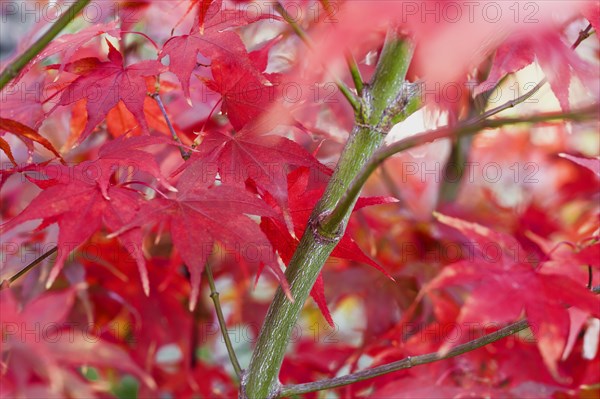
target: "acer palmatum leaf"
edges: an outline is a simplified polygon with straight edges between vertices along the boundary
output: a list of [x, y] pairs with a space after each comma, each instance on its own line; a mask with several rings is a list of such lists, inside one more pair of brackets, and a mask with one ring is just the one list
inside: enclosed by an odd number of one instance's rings
[[198, 299], [202, 272], [216, 242], [220, 243], [248, 261], [268, 266], [274, 273], [282, 287], [289, 296], [289, 286], [272, 252], [271, 245], [256, 222], [250, 219], [247, 215], [276, 216], [274, 211], [256, 197], [234, 187], [223, 185], [212, 188], [180, 181], [177, 187], [179, 191], [175, 199], [156, 198], [143, 204], [134, 219], [111, 236], [127, 233], [130, 228], [136, 228], [149, 223], [161, 222], [166, 226], [174, 245], [189, 271], [192, 289], [189, 304], [190, 310], [194, 310]]
[[0, 292], [0, 319], [3, 331], [14, 331], [15, 326], [30, 333], [26, 335], [19, 333], [5, 334], [1, 348], [3, 358], [12, 357], [11, 366], [6, 370], [11, 381], [16, 382], [14, 389], [17, 395], [28, 388], [31, 379], [39, 379], [53, 391], [61, 395], [73, 396], [84, 380], [76, 373], [77, 367], [90, 366], [101, 368], [114, 368], [133, 374], [149, 387], [156, 388], [153, 378], [135, 364], [123, 349], [91, 335], [89, 331], [76, 329], [77, 323], [70, 324], [67, 318], [74, 304], [77, 290], [83, 288], [75, 286], [59, 292], [46, 292], [23, 306], [18, 303], [11, 289], [5, 289]]
[[159, 61], [155, 60], [142, 61], [128, 66], [123, 66], [123, 55], [107, 40], [109, 51], [108, 55], [109, 61], [105, 62], [95, 59], [80, 60], [65, 66], [66, 71], [81, 75], [63, 90], [58, 105], [69, 105], [82, 99], [86, 99], [87, 121], [85, 127], [78, 140], [78, 144], [86, 139], [98, 124], [104, 120], [109, 112], [121, 101], [134, 116], [146, 133], [149, 129], [144, 114], [144, 101], [148, 93], [146, 78], [158, 75], [166, 69]]
[[[218, 0], [211, 3], [204, 15], [201, 30], [199, 25], [194, 26], [190, 34], [172, 37], [164, 45], [160, 54], [160, 58], [169, 57], [169, 70], [175, 74], [181, 83], [184, 94], [189, 103], [191, 103], [190, 90], [190, 80], [192, 73], [198, 66], [197, 57], [199, 53], [211, 60], [223, 60], [251, 68], [253, 67], [246, 48], [238, 34], [227, 29], [247, 24], [256, 20], [249, 20], [249, 15], [239, 8], [233, 9], [222, 9], [222, 1]], [[258, 70], [255, 75], [260, 76]]]
[[563, 158], [567, 159], [575, 163], [592, 171], [596, 176], [600, 177], [600, 158], [588, 158], [578, 157], [564, 153], [560, 153], [559, 156]]
[[[35, 181], [43, 190], [20, 214], [0, 226], [0, 233], [4, 233], [17, 227], [25, 221], [40, 219], [44, 221], [43, 227], [56, 222], [59, 228], [58, 241], [58, 254], [46, 284], [48, 288], [53, 284], [71, 253], [104, 226], [111, 231], [119, 229], [135, 215], [141, 199], [138, 193], [130, 189], [117, 186], [104, 187], [105, 193], [93, 174], [91, 178], [88, 172], [96, 170], [94, 162], [86, 161], [74, 167], [56, 165], [38, 170], [54, 177], [49, 180]], [[121, 244], [130, 250], [130, 254], [137, 262], [144, 290], [148, 294], [149, 288], [145, 260], [142, 253], [142, 238], [139, 229], [134, 229], [119, 237]]]
[[[558, 369], [558, 363], [566, 346], [569, 329], [569, 317], [566, 305], [570, 305], [597, 317], [600, 313], [600, 300], [587, 289], [585, 283], [579, 283], [563, 275], [548, 274], [543, 270], [535, 270], [524, 258], [524, 250], [512, 236], [492, 230], [481, 225], [437, 213], [436, 217], [439, 221], [460, 231], [473, 245], [475, 255], [445, 267], [439, 275], [426, 287], [426, 291], [455, 285], [472, 286], [472, 291], [462, 307], [458, 323], [506, 323], [516, 321], [524, 311], [536, 339], [538, 347], [544, 361], [549, 370], [556, 379], [563, 380]], [[443, 345], [439, 352], [445, 353], [458, 343], [454, 340]], [[495, 255], [490, 255], [489, 248], [494, 248]]]

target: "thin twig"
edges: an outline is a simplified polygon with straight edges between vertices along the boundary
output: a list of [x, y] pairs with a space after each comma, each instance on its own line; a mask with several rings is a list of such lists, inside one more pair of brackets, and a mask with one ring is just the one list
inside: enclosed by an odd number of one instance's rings
[[382, 179], [388, 190], [393, 196], [399, 200], [403, 198], [398, 187], [391, 176], [386, 167], [382, 164], [380, 168], [381, 174]]
[[[278, 1], [274, 8], [281, 14], [283, 18], [290, 26], [296, 34], [306, 45], [309, 49], [313, 49], [314, 46], [309, 36], [304, 30], [288, 13], [284, 6]], [[353, 92], [352, 92], [342, 80], [337, 77], [332, 75], [336, 85], [342, 94], [343, 94], [356, 112], [360, 109], [360, 103]]]
[[579, 45], [582, 42], [586, 39], [592, 34], [591, 30], [593, 25], [589, 24], [588, 25], [584, 30], [580, 31], [577, 39], [573, 44], [571, 47], [572, 50], [575, 50]]
[[[402, 360], [343, 376], [325, 380], [302, 384], [283, 386], [279, 393], [279, 397], [286, 397], [339, 387], [370, 379], [393, 372], [435, 362], [446, 359], [452, 358], [477, 349], [497, 341], [524, 330], [530, 326], [526, 319], [511, 324], [494, 332], [455, 347], [450, 350], [445, 354], [441, 355], [437, 352], [411, 357], [410, 356]], [[596, 294], [600, 293], [600, 286], [596, 286], [591, 291]]]
[[172, 137], [174, 141], [180, 144], [179, 148], [181, 156], [184, 160], [188, 160], [191, 154], [185, 151], [182, 145], [182, 143], [177, 134], [169, 118], [166, 110], [158, 92], [158, 91], [150, 95], [157, 103], [164, 117]]
[[0, 75], [0, 91], [13, 79], [18, 76], [25, 66], [41, 52], [78, 14], [91, 0], [80, 0], [75, 3], [60, 16], [47, 32], [46, 32], [21, 55], [4, 69]]
[[362, 96], [363, 92], [364, 85], [364, 81], [360, 72], [357, 62], [352, 53], [348, 51], [346, 54], [346, 59], [355, 87], [357, 91], [358, 96]]
[[[481, 114], [474, 115], [468, 119], [470, 123], [474, 123], [486, 119], [507, 109], [512, 108], [526, 101], [539, 91], [548, 81], [547, 81], [546, 77], [536, 84], [536, 86], [524, 94], [497, 107], [489, 110]], [[454, 198], [460, 185], [460, 177], [459, 181], [451, 182], [445, 182], [440, 188], [439, 201], [448, 202], [450, 198]], [[590, 32], [592, 27], [590, 23], [585, 29], [580, 31], [577, 40], [572, 44], [571, 49], [575, 50], [579, 45], [582, 42], [592, 34]], [[456, 145], [460, 146], [461, 141], [456, 141], [452, 153], [451, 157], [455, 155], [455, 151], [459, 150]], [[451, 163], [459, 164], [460, 162], [451, 161]], [[471, 146], [467, 143], [467, 147]], [[498, 82], [497, 88], [500, 84]]]
[[284, 6], [283, 6], [279, 0], [274, 6], [275, 10], [280, 13], [283, 18], [290, 26], [295, 33], [309, 48], [313, 49], [313, 44], [309, 37], [302, 27], [290, 16]]
[[211, 292], [210, 296], [214, 304], [215, 309], [220, 328], [228, 353], [232, 365], [238, 378], [241, 378], [243, 372], [236, 355], [232, 343], [228, 334], [226, 323], [222, 310], [219, 298], [219, 293], [216, 288], [211, 268], [208, 262], [205, 267], [205, 271]]
[[56, 246], [49, 250], [33, 261], [17, 273], [8, 279], [9, 283], [13, 283], [22, 276], [28, 272], [44, 260], [56, 252], [58, 248], [57, 246]]
[[464, 344], [456, 346], [443, 356], [440, 356], [437, 352], [413, 357], [408, 357], [402, 360], [362, 371], [331, 379], [301, 384], [282, 387], [280, 396], [285, 397], [339, 387], [370, 379], [393, 372], [454, 357], [479, 348], [523, 330], [529, 326], [526, 320], [523, 320]]
[[374, 154], [369, 161], [355, 177], [345, 194], [336, 205], [329, 215], [322, 220], [321, 227], [327, 231], [336, 231], [348, 209], [354, 202], [368, 178], [384, 160], [397, 153], [444, 138], [473, 135], [485, 129], [495, 128], [522, 123], [532, 123], [549, 122], [555, 120], [563, 120], [582, 121], [597, 118], [599, 114], [595, 105], [584, 109], [563, 113], [550, 113], [518, 118], [503, 118], [468, 121], [457, 126], [449, 127], [448, 126], [408, 137], [381, 148]]
[[[540, 82], [537, 83], [535, 87], [528, 91], [528, 92], [513, 100], [511, 100], [497, 107], [487, 111], [480, 115], [478, 115], [470, 120], [470, 122], [476, 122], [481, 120], [486, 119], [503, 111], [507, 109], [515, 107], [517, 105], [522, 103], [532, 97], [536, 93], [548, 82], [547, 78], [543, 78]], [[592, 27], [590, 23], [584, 30], [580, 32], [578, 37], [571, 47], [572, 50], [574, 50], [587, 38], [592, 34], [590, 32]]]

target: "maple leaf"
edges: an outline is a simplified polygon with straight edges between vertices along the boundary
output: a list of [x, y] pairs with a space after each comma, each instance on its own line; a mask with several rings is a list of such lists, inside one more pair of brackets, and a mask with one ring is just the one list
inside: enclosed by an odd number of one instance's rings
[[[516, 321], [524, 311], [535, 336], [539, 350], [548, 369], [556, 379], [561, 379], [557, 364], [566, 345], [569, 329], [569, 315], [565, 305], [570, 305], [597, 316], [599, 312], [599, 300], [585, 286], [563, 275], [551, 274], [535, 269], [526, 261], [524, 252], [519, 243], [511, 236], [491, 230], [483, 226], [436, 213], [437, 220], [456, 229], [473, 242], [473, 253], [466, 259], [448, 266], [427, 286], [426, 291], [456, 285], [473, 285], [473, 290], [461, 309], [458, 323], [506, 323]], [[443, 345], [440, 351], [445, 354], [456, 342]]]
[[[187, 10], [186, 11], [179, 21], [176, 26], [178, 26], [181, 22], [190, 12], [193, 8], [197, 7], [197, 12], [194, 19], [194, 25], [192, 29], [194, 31], [199, 30], [197, 31], [204, 32], [204, 24], [208, 13], [211, 8], [211, 6], [215, 0], [191, 0]], [[211, 11], [216, 11], [220, 10], [220, 5], [218, 9], [213, 7]]]
[[[19, 122], [10, 119], [0, 118], [0, 131], [4, 130], [14, 134], [21, 138], [25, 138], [31, 140], [40, 144], [50, 151], [62, 161], [62, 157], [49, 141], [38, 133], [37, 131]], [[2, 139], [3, 144], [2, 149], [13, 162], [15, 162], [7, 142]]]
[[174, 246], [185, 263], [191, 277], [190, 311], [194, 310], [198, 299], [201, 277], [206, 262], [213, 249], [214, 243], [218, 241], [250, 262], [266, 265], [272, 270], [289, 297], [289, 288], [282, 271], [272, 255], [271, 245], [256, 223], [245, 214], [275, 217], [274, 211], [257, 198], [237, 188], [224, 185], [211, 188], [181, 179], [177, 187], [178, 193], [176, 199], [156, 198], [144, 204], [134, 219], [121, 229], [110, 236], [114, 236], [126, 232], [131, 228], [142, 226], [151, 222], [161, 222], [167, 225]]
[[[290, 173], [288, 178], [289, 204], [290, 215], [292, 219], [295, 236], [291, 235], [284, 222], [278, 219], [267, 217], [262, 217], [261, 227], [287, 266], [290, 262], [307, 224], [314, 207], [323, 194], [325, 188], [322, 183], [319, 188], [309, 187], [311, 173], [309, 168], [301, 167]], [[330, 256], [367, 264], [377, 269], [393, 280], [391, 276], [379, 265], [364, 253], [356, 243], [349, 235], [345, 234], [332, 252]], [[328, 323], [333, 326], [334, 324], [327, 306], [324, 294], [324, 280], [320, 273], [311, 291], [311, 294]], [[388, 197], [374, 197], [370, 198], [359, 198], [354, 210], [373, 205], [395, 202], [398, 200]]]
[[[221, 100], [221, 111], [227, 115], [230, 122], [235, 129], [239, 130], [249, 123], [264, 115], [267, 120], [263, 124], [268, 123], [274, 127], [278, 124], [284, 124], [292, 120], [291, 116], [281, 104], [281, 94], [279, 88], [278, 75], [261, 73], [267, 68], [269, 50], [276, 42], [271, 42], [270, 44], [247, 55], [252, 62], [251, 66], [242, 64], [238, 61], [233, 62], [228, 59], [221, 60], [216, 58], [211, 64], [212, 80], [205, 80], [206, 87], [222, 95]], [[264, 130], [271, 130], [265, 126]]]
[[128, 138], [121, 136], [121, 137], [107, 142], [98, 150], [98, 157], [94, 163], [96, 170], [96, 180], [102, 192], [106, 199], [110, 199], [107, 193], [111, 178], [116, 170], [120, 167], [133, 168], [129, 173], [132, 178], [139, 171], [145, 172], [152, 176], [167, 189], [174, 192], [177, 191], [168, 181], [163, 175], [155, 158], [151, 153], [141, 150], [142, 148], [154, 145], [177, 145], [174, 141], [165, 137], [143, 136]]
[[161, 73], [165, 68], [158, 60], [143, 61], [124, 67], [122, 54], [117, 51], [111, 43], [107, 40], [109, 48], [108, 62], [102, 62], [96, 58], [89, 58], [77, 61], [66, 66], [66, 70], [80, 75], [63, 92], [57, 105], [68, 105], [85, 98], [88, 117], [86, 125], [77, 143], [81, 143], [121, 100], [127, 109], [132, 113], [145, 132], [149, 132], [144, 113], [144, 103], [147, 93], [146, 77], [155, 76]]
[[582, 77], [587, 77], [591, 72], [590, 68], [563, 40], [559, 33], [553, 31], [540, 32], [534, 35], [526, 34], [514, 35], [498, 48], [488, 78], [476, 88], [475, 93], [478, 94], [495, 86], [505, 74], [516, 72], [537, 61], [544, 72], [553, 92], [557, 98], [563, 110], [569, 110], [569, 88], [573, 74]]
[[[180, 82], [187, 100], [191, 103], [189, 90], [191, 74], [198, 65], [197, 58], [198, 53], [212, 60], [220, 59], [252, 68], [252, 64], [248, 56], [247, 50], [240, 37], [234, 32], [227, 30], [237, 26], [241, 26], [254, 21], [249, 21], [246, 13], [238, 9], [234, 10], [222, 10], [222, 1], [218, 0], [211, 3], [203, 14], [202, 29], [196, 23], [192, 28], [190, 34], [172, 37], [164, 45], [160, 54], [160, 58], [169, 57], [169, 70], [175, 74]], [[205, 7], [206, 2], [203, 1], [201, 7]]]
[[592, 171], [596, 176], [600, 177], [600, 158], [586, 158], [578, 157], [563, 153], [558, 155], [571, 161]]
[[22, 78], [18, 83], [12, 82], [0, 91], [0, 98], [1, 102], [0, 111], [0, 117], [8, 120], [12, 120], [33, 128], [37, 130], [46, 117], [46, 114], [43, 109], [43, 101], [46, 97], [48, 91], [46, 85], [45, 76], [39, 73], [30, 73]]
[[72, 59], [80, 48], [94, 38], [103, 34], [107, 34], [117, 39], [121, 39], [121, 34], [120, 30], [117, 26], [117, 21], [112, 21], [105, 24], [95, 24], [75, 33], [62, 35], [53, 40], [46, 48], [39, 52], [31, 62], [23, 69], [15, 80], [16, 82], [37, 63], [53, 55], [61, 53], [61, 63], [58, 71], [61, 72], [66, 64]]
[[5, 289], [0, 292], [0, 316], [3, 338], [1, 346], [2, 359], [10, 359], [3, 366], [3, 379], [8, 376], [8, 380], [14, 382], [14, 393], [7, 395], [14, 397], [31, 387], [31, 379], [41, 380], [49, 387], [49, 391], [53, 393], [52, 397], [63, 395], [70, 397], [90, 397], [94, 392], [85, 386], [77, 368], [88, 365], [102, 368], [106, 367], [119, 369], [137, 376], [142, 382], [150, 387], [155, 388], [154, 380], [136, 365], [122, 349], [90, 335], [90, 331], [79, 331], [73, 327], [77, 324], [68, 323], [67, 318], [74, 304], [77, 286], [63, 291], [44, 293], [21, 308], [11, 289]]
[[185, 164], [173, 173], [183, 173], [179, 180], [188, 180], [192, 179], [200, 184], [212, 184], [217, 172], [224, 183], [243, 186], [248, 179], [254, 181], [258, 187], [270, 193], [283, 205], [287, 197], [287, 187], [286, 180], [289, 166], [297, 166], [312, 167], [318, 170], [326, 170], [324, 166], [301, 146], [295, 142], [284, 137], [272, 134], [265, 134], [260, 122], [246, 125], [241, 131], [235, 133], [220, 129], [213, 129], [203, 135], [203, 139], [197, 150]]
[[2, 150], [12, 163], [16, 167], [17, 163], [12, 153], [12, 151], [8, 142], [2, 138], [0, 136], [0, 149]]
[[[114, 137], [119, 137], [126, 134], [130, 136], [135, 136], [143, 134], [143, 132], [135, 118], [127, 109], [123, 103], [119, 101], [119, 104], [109, 112], [106, 119], [108, 132]], [[171, 133], [168, 125], [156, 101], [150, 97], [146, 97], [144, 104], [144, 115], [150, 128], [166, 135], [170, 137]], [[176, 132], [180, 138], [185, 137], [180, 129], [174, 126]]]
[[[41, 219], [45, 221], [40, 228], [57, 222], [59, 227], [58, 246], [58, 256], [46, 283], [48, 289], [59, 275], [69, 254], [86, 241], [104, 225], [112, 231], [117, 230], [133, 217], [139, 205], [139, 194], [133, 190], [118, 186], [103, 186], [102, 180], [109, 178], [96, 175], [98, 165], [91, 161], [85, 161], [74, 167], [55, 165], [43, 167], [40, 171], [52, 177], [48, 180], [39, 180], [35, 181], [43, 190], [20, 214], [0, 226], [0, 233], [4, 233], [27, 221]], [[130, 250], [131, 255], [137, 262], [145, 293], [149, 290], [145, 261], [141, 251], [142, 239], [140, 230], [133, 230], [118, 238], [122, 245]]]
[[[590, 23], [597, 33], [600, 28], [600, 3], [596, 2], [591, 2], [582, 12], [583, 14]], [[598, 39], [598, 35], [597, 36]]]

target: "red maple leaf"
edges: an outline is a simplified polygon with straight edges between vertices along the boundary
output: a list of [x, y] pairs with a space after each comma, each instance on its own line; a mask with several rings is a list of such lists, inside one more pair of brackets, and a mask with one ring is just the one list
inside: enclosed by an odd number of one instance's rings
[[58, 71], [63, 70], [65, 64], [71, 60], [80, 48], [94, 38], [103, 34], [108, 34], [115, 38], [120, 39], [122, 34], [117, 26], [117, 21], [113, 21], [105, 24], [95, 24], [76, 33], [62, 35], [53, 40], [47, 47], [37, 54], [35, 58], [21, 71], [19, 76], [14, 80], [18, 81], [20, 77], [29, 71], [33, 65], [53, 55], [61, 54], [61, 63]]
[[103, 341], [86, 331], [75, 328], [76, 323], [69, 323], [67, 318], [74, 304], [77, 288], [73, 287], [65, 291], [45, 293], [21, 308], [11, 289], [4, 289], [0, 294], [0, 318], [3, 337], [0, 349], [3, 361], [9, 359], [4, 365], [2, 394], [11, 397], [19, 397], [29, 391], [28, 397], [55, 397], [64, 395], [70, 397], [95, 397], [92, 389], [85, 385], [78, 371], [78, 367], [90, 365], [101, 368], [116, 368], [134, 375], [150, 387], [156, 387], [152, 378], [137, 366], [123, 349]]
[[226, 185], [212, 187], [181, 179], [177, 187], [178, 193], [176, 199], [156, 198], [144, 204], [133, 220], [113, 235], [121, 234], [131, 228], [142, 226], [150, 222], [160, 222], [166, 225], [174, 245], [189, 271], [191, 278], [190, 310], [194, 309], [198, 299], [201, 278], [207, 259], [212, 252], [215, 242], [219, 242], [225, 246], [228, 251], [232, 250], [239, 256], [244, 257], [247, 261], [269, 266], [285, 289], [289, 293], [286, 280], [276, 260], [272, 255], [271, 245], [260, 229], [259, 225], [246, 215], [275, 216], [274, 211], [258, 198], [236, 188]]
[[575, 163], [592, 171], [596, 176], [600, 177], [600, 158], [586, 158], [578, 157], [563, 153], [562, 152], [559, 156], [567, 159]]
[[559, 33], [552, 30], [532, 35], [519, 34], [515, 35], [497, 49], [492, 68], [487, 79], [478, 86], [476, 92], [491, 89], [507, 74], [516, 72], [537, 61], [544, 72], [552, 90], [564, 110], [569, 110], [569, 89], [572, 76], [586, 77], [590, 76], [591, 70], [589, 65], [585, 62], [564, 42]]
[[299, 166], [312, 167], [322, 170], [326, 169], [318, 160], [297, 143], [287, 138], [273, 134], [264, 134], [263, 126], [259, 123], [253, 123], [234, 133], [223, 129], [213, 129], [205, 134], [197, 152], [183, 165], [175, 173], [183, 172], [181, 180], [192, 179], [211, 185], [217, 174], [224, 183], [243, 186], [248, 179], [254, 181], [258, 187], [274, 196], [283, 205], [287, 197], [287, 188], [286, 180], [289, 166]]
[[[214, 80], [206, 80], [206, 85], [209, 89], [221, 94], [221, 111], [227, 115], [230, 122], [235, 129], [239, 130], [251, 122], [256, 122], [263, 114], [267, 119], [263, 123], [267, 122], [272, 127], [282, 124], [290, 123], [292, 119], [287, 110], [281, 106], [281, 94], [278, 80], [279, 76], [275, 74], [266, 74], [262, 73], [267, 67], [269, 51], [276, 42], [274, 41], [259, 50], [254, 51], [248, 55], [251, 65], [246, 62], [242, 63], [238, 60], [224, 59], [215, 59], [211, 64], [211, 70]], [[263, 129], [270, 130], [266, 125]]]
[[[240, 10], [222, 10], [222, 0], [218, 0], [211, 3], [203, 14], [204, 18], [202, 25], [196, 24], [192, 28], [190, 34], [172, 37], [165, 43], [159, 58], [169, 57], [169, 70], [175, 74], [181, 83], [186, 98], [190, 101], [190, 94], [189, 90], [191, 74], [198, 65], [197, 57], [199, 53], [213, 61], [217, 59], [222, 59], [242, 65], [252, 67], [246, 48], [238, 34], [228, 29], [246, 24], [253, 21], [248, 19], [248, 14]], [[202, 7], [206, 6], [204, 1]]]
[[[27, 139], [36, 142], [40, 144], [50, 151], [60, 159], [62, 160], [61, 156], [58, 152], [48, 140], [42, 136], [35, 130], [19, 122], [13, 120], [2, 118], [0, 116], [0, 131], [7, 131], [16, 135], [22, 139]], [[0, 144], [2, 149], [13, 163], [15, 162], [7, 142], [0, 138]]]
[[597, 33], [600, 28], [600, 3], [596, 2], [591, 2], [582, 12], [583, 14], [590, 23]]
[[144, 103], [147, 93], [146, 77], [155, 76], [161, 73], [165, 68], [158, 60], [146, 60], [127, 66], [123, 66], [123, 57], [107, 39], [109, 49], [108, 62], [103, 62], [96, 58], [88, 58], [68, 64], [65, 69], [69, 72], [81, 75], [64, 89], [60, 99], [57, 105], [68, 105], [86, 98], [86, 108], [88, 116], [87, 123], [77, 142], [81, 143], [121, 100], [125, 106], [134, 116], [144, 130], [148, 133], [148, 128], [144, 113]]
[[[470, 251], [468, 259], [462, 260], [447, 267], [427, 286], [426, 291], [456, 285], [468, 285], [474, 287], [470, 295], [462, 307], [458, 323], [506, 323], [516, 321], [524, 311], [538, 344], [544, 362], [555, 378], [560, 379], [558, 364], [566, 344], [569, 331], [569, 316], [566, 305], [574, 306], [590, 314], [598, 315], [600, 310], [598, 298], [585, 288], [585, 284], [581, 284], [563, 275], [550, 274], [543, 270], [537, 270], [527, 263], [524, 250], [513, 237], [503, 233], [495, 232], [484, 226], [439, 214], [435, 214], [439, 221], [458, 230], [471, 240], [473, 251]], [[441, 348], [442, 353], [448, 350], [456, 343], [447, 343]]]
[[[50, 287], [58, 276], [69, 254], [86, 241], [104, 225], [111, 231], [117, 230], [133, 217], [139, 205], [140, 198], [137, 192], [121, 186], [107, 184], [108, 176], [98, 171], [105, 169], [101, 162], [86, 161], [74, 167], [58, 165], [47, 166], [38, 170], [49, 177], [49, 180], [34, 180], [43, 190], [20, 214], [0, 226], [0, 233], [16, 228], [25, 221], [41, 219], [45, 222], [39, 228], [55, 223], [59, 225], [58, 252], [56, 262], [48, 278], [47, 287]], [[140, 230], [132, 230], [118, 239], [122, 245], [130, 250], [130, 254], [137, 261], [145, 293], [149, 290], [145, 261], [141, 251], [142, 239]]]

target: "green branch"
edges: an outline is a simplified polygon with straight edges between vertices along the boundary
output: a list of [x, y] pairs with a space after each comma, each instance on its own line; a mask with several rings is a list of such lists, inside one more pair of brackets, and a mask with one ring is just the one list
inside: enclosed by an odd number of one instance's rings
[[13, 79], [18, 76], [22, 69], [46, 47], [77, 15], [91, 0], [78, 0], [63, 14], [59, 18], [50, 28], [48, 31], [33, 44], [19, 57], [5, 68], [0, 75], [0, 91]]
[[365, 92], [361, 104], [361, 112], [357, 113], [355, 126], [341, 155], [335, 170], [322, 197], [314, 208], [306, 229], [286, 270], [286, 276], [294, 302], [288, 300], [280, 287], [278, 289], [263, 324], [251, 361], [240, 390], [240, 398], [261, 399], [278, 397], [280, 388], [278, 376], [291, 333], [309, 294], [323, 266], [343, 234], [353, 205], [348, 207], [340, 223], [327, 229], [320, 228], [320, 218], [331, 210], [344, 194], [356, 174], [360, 171], [383, 142], [386, 125], [380, 121], [388, 119], [390, 109], [397, 107], [407, 69], [412, 57], [412, 44], [391, 32], [388, 36], [373, 79], [370, 85], [365, 87]]
[[[299, 24], [288, 13], [284, 6], [278, 1], [274, 7], [281, 15], [283, 19], [287, 22], [295, 33], [305, 44], [309, 49], [313, 49], [314, 46], [309, 36]], [[351, 105], [356, 112], [358, 112], [360, 108], [360, 104], [357, 98], [342, 80], [332, 75], [338, 88]]]
[[219, 293], [216, 289], [214, 279], [210, 265], [207, 263], [205, 267], [205, 271], [211, 292], [210, 296], [213, 302], [221, 332], [226, 346], [229, 357], [232, 365], [238, 378], [242, 377], [243, 372], [236, 355], [232, 343], [228, 334], [225, 319], [222, 310], [219, 298]]
[[357, 63], [352, 53], [348, 51], [346, 55], [346, 61], [352, 77], [358, 96], [361, 97], [363, 96], [364, 82], [362, 77]]

